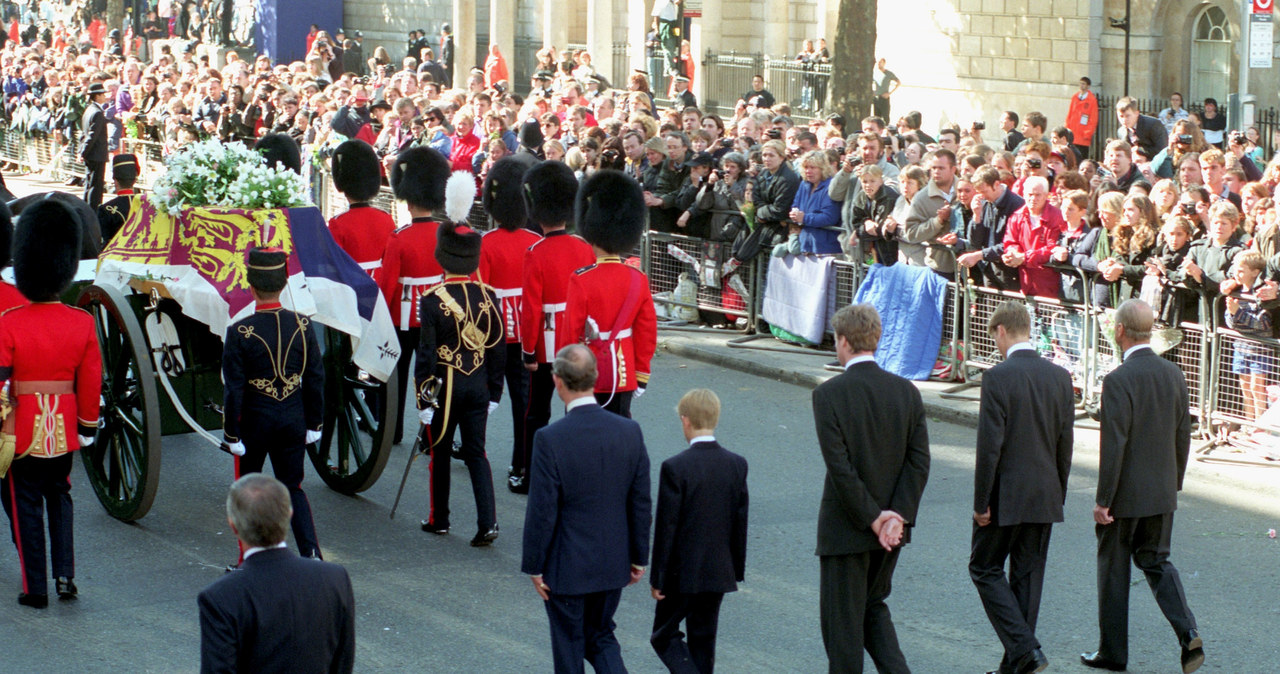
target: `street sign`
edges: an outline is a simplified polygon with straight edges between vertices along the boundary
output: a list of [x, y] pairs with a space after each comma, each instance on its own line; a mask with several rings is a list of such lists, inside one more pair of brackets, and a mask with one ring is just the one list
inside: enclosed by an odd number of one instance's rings
[[[1250, 13], [1249, 30], [1249, 69], [1271, 69], [1273, 60], [1273, 47], [1274, 15], [1268, 10], [1266, 14]], [[1270, 6], [1275, 0], [1254, 0], [1255, 10], [1258, 3], [1263, 2]]]
[[1274, 4], [1274, 0], [1252, 0], [1252, 10], [1254, 14], [1268, 13], [1268, 14], [1273, 12]]

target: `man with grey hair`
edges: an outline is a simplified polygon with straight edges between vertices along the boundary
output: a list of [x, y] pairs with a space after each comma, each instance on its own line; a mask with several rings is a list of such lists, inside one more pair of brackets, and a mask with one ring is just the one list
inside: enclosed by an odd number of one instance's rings
[[1061, 276], [1056, 270], [1044, 266], [1050, 262], [1052, 253], [1066, 227], [1065, 219], [1058, 208], [1048, 203], [1049, 185], [1045, 177], [1031, 176], [1024, 181], [1023, 193], [1026, 203], [1009, 218], [1003, 242], [1002, 262], [1008, 267], [1017, 270], [1021, 290], [1024, 294], [1057, 299], [1061, 288]]
[[1120, 305], [1115, 316], [1115, 343], [1123, 354], [1123, 363], [1104, 378], [1100, 422], [1100, 463], [1094, 513], [1098, 543], [1097, 564], [1100, 640], [1098, 651], [1080, 655], [1086, 666], [1122, 672], [1127, 666], [1128, 604], [1131, 572], [1130, 561], [1144, 573], [1158, 605], [1179, 638], [1183, 673], [1195, 671], [1204, 662], [1203, 644], [1176, 569], [1169, 561], [1173, 515], [1188, 463], [1191, 425], [1185, 376], [1176, 365], [1156, 354], [1149, 345], [1154, 318], [1151, 306], [1133, 298]]
[[336, 564], [296, 556], [284, 544], [292, 513], [289, 491], [279, 480], [260, 473], [250, 473], [232, 483], [226, 505], [229, 525], [246, 548], [242, 565], [202, 591], [198, 599], [201, 630], [201, 672], [270, 671], [353, 672], [355, 654], [354, 603], [352, 588], [346, 569]]
[[911, 382], [881, 369], [873, 359], [881, 333], [881, 322], [875, 308], [866, 303], [841, 308], [832, 319], [838, 358], [845, 372], [816, 388], [812, 397], [817, 436], [827, 470], [819, 516], [816, 554], [820, 557], [820, 616], [823, 638], [831, 672], [863, 672], [865, 648], [880, 672], [907, 673], [909, 669], [900, 648], [886, 601], [901, 546], [908, 542], [928, 475], [930, 459], [927, 425], [920, 393]]
[[613, 615], [619, 604], [622, 588], [642, 579], [648, 559], [651, 510], [648, 457], [640, 427], [634, 420], [604, 410], [593, 395], [597, 376], [596, 358], [588, 347], [574, 343], [558, 350], [552, 369], [557, 394], [566, 405], [565, 417], [537, 431], [534, 438], [523, 544], [522, 572], [530, 575], [537, 594], [543, 599], [550, 625], [555, 672], [582, 672], [584, 659], [598, 672], [626, 672], [614, 630]]

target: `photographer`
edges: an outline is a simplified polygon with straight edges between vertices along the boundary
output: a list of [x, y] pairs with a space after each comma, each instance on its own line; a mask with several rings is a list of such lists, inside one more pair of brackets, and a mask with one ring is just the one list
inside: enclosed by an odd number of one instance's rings
[[256, 119], [256, 112], [251, 120], [246, 113], [246, 107], [243, 101], [243, 89], [238, 85], [233, 85], [229, 88], [227, 102], [222, 106], [219, 115], [218, 138], [224, 142], [254, 142], [254, 127], [253, 123]]
[[1150, 163], [1155, 175], [1162, 178], [1172, 178], [1186, 156], [1192, 153], [1201, 153], [1209, 148], [1197, 123], [1191, 119], [1180, 119], [1172, 123], [1172, 131], [1168, 137], [1168, 145], [1155, 155]]
[[704, 239], [709, 235], [710, 212], [701, 207], [705, 197], [710, 196], [714, 188], [713, 175], [714, 160], [707, 152], [699, 152], [688, 161], [689, 173], [688, 179], [676, 195], [674, 201], [675, 208], [681, 212], [675, 223], [677, 232], [689, 236]]

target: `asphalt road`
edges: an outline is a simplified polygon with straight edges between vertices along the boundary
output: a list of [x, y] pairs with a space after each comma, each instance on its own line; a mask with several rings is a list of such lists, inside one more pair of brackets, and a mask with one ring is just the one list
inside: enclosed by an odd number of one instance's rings
[[[348, 567], [357, 602], [357, 671], [544, 672], [551, 668], [546, 616], [527, 578], [518, 573], [525, 498], [501, 488], [510, 449], [510, 416], [505, 403], [493, 416], [489, 433], [502, 535], [491, 549], [469, 548], [474, 508], [463, 465], [453, 463], [453, 534], [440, 538], [420, 532], [417, 520], [425, 515], [427, 470], [419, 461], [395, 521], [387, 517], [409, 446], [397, 447], [379, 483], [356, 499], [330, 492], [312, 472], [306, 480], [325, 557]], [[37, 611], [17, 606], [18, 562], [10, 545], [0, 546], [0, 585], [10, 596], [0, 604], [0, 671], [193, 672], [200, 666], [196, 593], [220, 576], [237, 551], [222, 508], [232, 469], [229, 459], [188, 435], [166, 438], [159, 494], [151, 513], [134, 525], [113, 520], [97, 505], [80, 468], [73, 473], [80, 600]], [[673, 406], [681, 393], [696, 386], [712, 386], [725, 402], [719, 439], [749, 459], [752, 498], [746, 583], [725, 601], [721, 617], [718, 662], [721, 672], [825, 672], [818, 619], [818, 563], [812, 552], [824, 470], [814, 437], [808, 390], [661, 354], [650, 391], [634, 408], [646, 432], [655, 482], [660, 461], [684, 448]], [[1280, 545], [1265, 533], [1280, 524], [1277, 471], [1193, 464], [1175, 525], [1173, 555], [1207, 644], [1206, 672], [1266, 673], [1278, 670]], [[978, 672], [994, 668], [1002, 654], [967, 575], [974, 432], [935, 421], [931, 426], [933, 466], [913, 542], [902, 555], [890, 604], [907, 659], [917, 673]], [[1093, 526], [1090, 513], [1097, 464], [1096, 433], [1081, 431], [1068, 497], [1068, 522], [1055, 528], [1039, 632], [1053, 671], [1087, 671], [1076, 659], [1097, 642]], [[1178, 644], [1136, 572], [1131, 611], [1131, 672], [1178, 672]], [[626, 589], [616, 620], [625, 660], [632, 672], [664, 671], [647, 642], [654, 607], [646, 583]]]

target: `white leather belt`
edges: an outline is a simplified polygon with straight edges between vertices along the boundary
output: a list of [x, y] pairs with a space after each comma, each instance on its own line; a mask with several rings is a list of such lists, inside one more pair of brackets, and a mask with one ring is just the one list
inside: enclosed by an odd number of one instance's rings
[[362, 270], [369, 271], [379, 269], [381, 268], [382, 264], [381, 260], [375, 260], [370, 262], [358, 263], [358, 265]]
[[615, 338], [610, 331], [599, 332], [599, 340], [623, 339], [632, 336], [632, 328], [627, 328], [618, 332]]
[[555, 304], [543, 304], [543, 309], [544, 313], [553, 314], [567, 310], [567, 303], [557, 303]]
[[432, 285], [441, 282], [443, 279], [443, 275], [434, 275], [436, 276], [424, 277], [401, 277], [397, 280], [401, 285], [410, 286], [415, 286]]
[[497, 298], [502, 299], [522, 296], [523, 288], [494, 288], [495, 294]]

